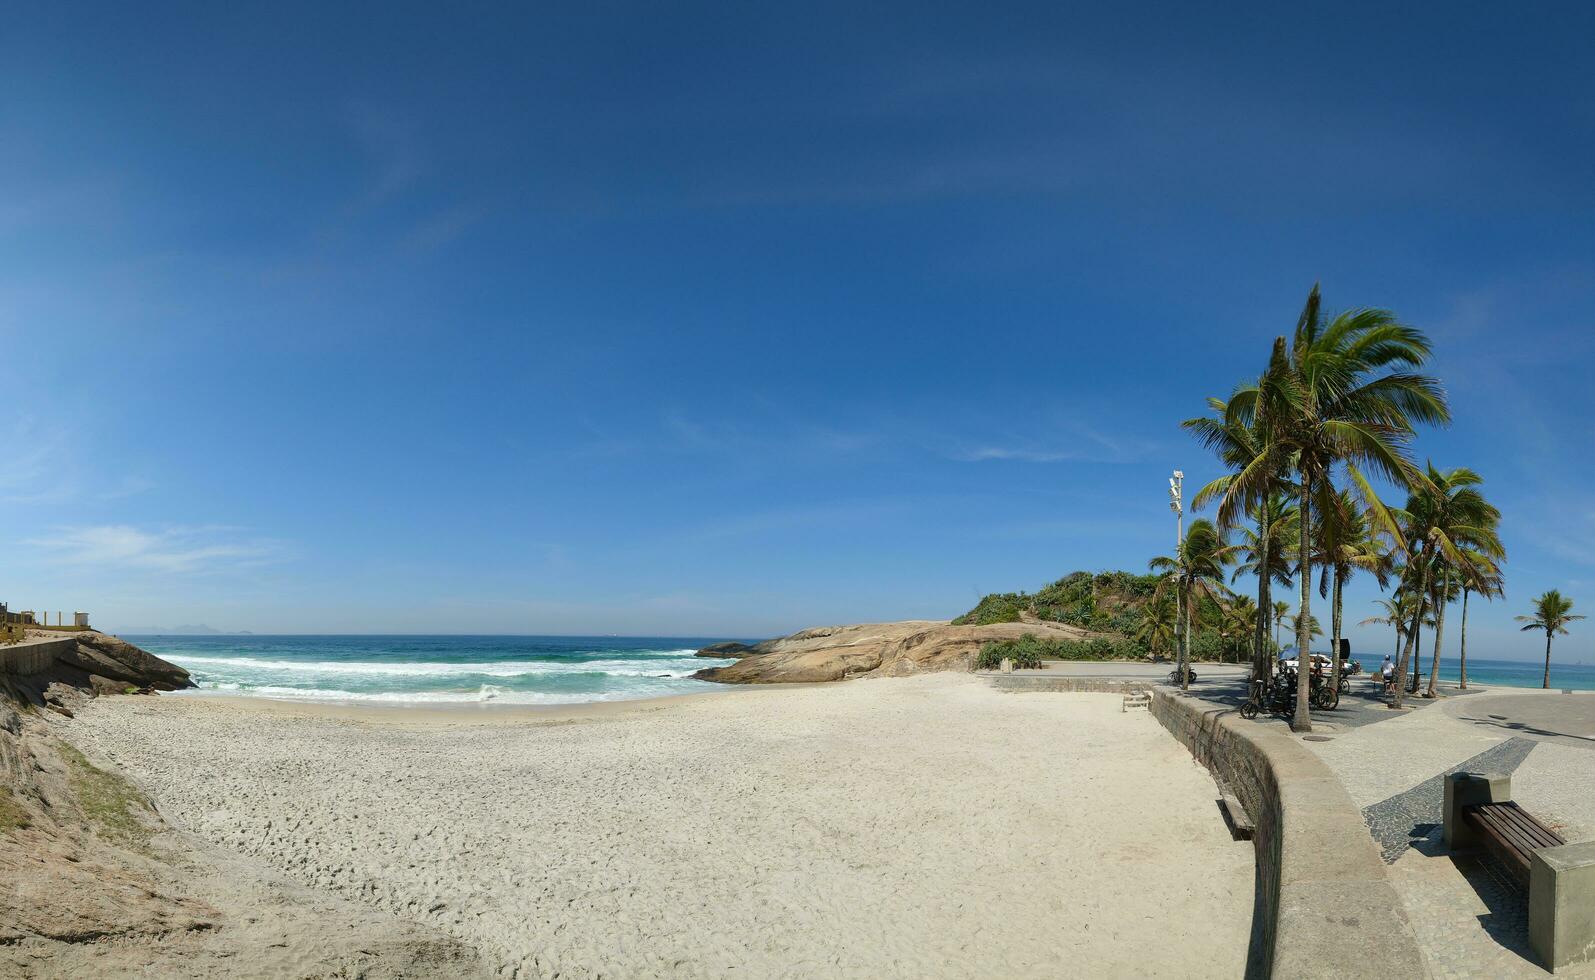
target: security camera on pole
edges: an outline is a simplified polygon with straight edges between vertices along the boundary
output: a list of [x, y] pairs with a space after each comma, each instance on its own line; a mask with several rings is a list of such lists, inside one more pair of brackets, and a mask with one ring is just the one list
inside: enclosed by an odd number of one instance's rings
[[[1186, 671], [1188, 660], [1189, 630], [1187, 600], [1177, 581], [1177, 601], [1175, 633], [1178, 669], [1183, 687], [1188, 686]], [[1174, 470], [1169, 482], [1170, 506], [1176, 517], [1176, 549], [1174, 553], [1178, 560], [1184, 560], [1180, 550], [1183, 546], [1183, 505], [1182, 490], [1184, 475], [1182, 470]], [[1181, 573], [1175, 572], [1176, 580]]]

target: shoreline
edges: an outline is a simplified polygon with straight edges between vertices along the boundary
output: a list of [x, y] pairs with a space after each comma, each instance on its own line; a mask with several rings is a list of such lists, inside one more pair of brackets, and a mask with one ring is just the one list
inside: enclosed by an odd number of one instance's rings
[[273, 716], [353, 720], [402, 724], [411, 722], [497, 724], [601, 720], [648, 713], [694, 702], [730, 696], [750, 696], [757, 693], [836, 686], [822, 682], [755, 686], [714, 684], [704, 690], [690, 693], [551, 704], [472, 702], [418, 702], [367, 700], [316, 700], [261, 696], [239, 692], [196, 689], [162, 695], [162, 699], [233, 706], [244, 712]]
[[[839, 681], [744, 684], [705, 682], [705, 689], [688, 693], [543, 704], [483, 701], [473, 702], [437, 702], [370, 699], [304, 699], [201, 688], [162, 693], [161, 697], [232, 705], [262, 714], [402, 723], [412, 721], [491, 723], [546, 722], [610, 718], [632, 713], [643, 713], [710, 698], [808, 689], [835, 688], [861, 683], [896, 679], [860, 677]], [[1471, 682], [1466, 694], [1496, 692], [1595, 695], [1595, 689], [1528, 686], [1494, 682]], [[1143, 664], [1139, 661], [1053, 661], [1040, 670], [1020, 669], [1013, 674], [1033, 677], [1063, 665], [1087, 664], [1094, 665]], [[1244, 668], [1249, 665], [1215, 661], [1193, 661], [1193, 667], [1216, 668]], [[954, 671], [936, 673], [985, 678], [1004, 676], [994, 671]], [[1456, 681], [1442, 678], [1442, 684], [1455, 688]], [[1370, 676], [1366, 670], [1355, 677]]]

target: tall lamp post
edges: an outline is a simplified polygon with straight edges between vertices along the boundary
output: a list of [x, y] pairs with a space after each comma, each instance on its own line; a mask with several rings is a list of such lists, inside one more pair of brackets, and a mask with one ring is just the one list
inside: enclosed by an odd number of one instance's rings
[[[1183, 505], [1182, 490], [1184, 474], [1181, 470], [1174, 470], [1169, 482], [1170, 507], [1176, 517], [1176, 560], [1180, 560], [1180, 549], [1183, 544]], [[1175, 631], [1177, 668], [1183, 670], [1185, 666], [1185, 648], [1181, 646], [1182, 638], [1188, 645], [1188, 624], [1186, 620], [1186, 599], [1177, 583], [1177, 599]], [[1177, 581], [1180, 573], [1176, 571], [1175, 576]]]

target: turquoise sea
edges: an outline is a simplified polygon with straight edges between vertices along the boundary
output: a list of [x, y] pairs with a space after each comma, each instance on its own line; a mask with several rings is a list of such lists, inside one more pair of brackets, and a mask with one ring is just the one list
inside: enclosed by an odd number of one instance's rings
[[123, 638], [187, 669], [202, 690], [294, 700], [462, 703], [549, 704], [632, 699], [710, 690], [713, 684], [690, 679], [691, 672], [733, 661], [693, 656], [697, 649], [725, 638], [496, 636], [277, 636], [255, 635], [177, 636], [128, 635]]
[[[1544, 662], [1476, 658], [1470, 656], [1468, 663], [1469, 686], [1505, 686], [1541, 688], [1544, 672]], [[1551, 689], [1595, 690], [1595, 667], [1573, 662], [1559, 662], [1552, 657], [1550, 683]], [[1440, 665], [1440, 679], [1454, 683], [1459, 680], [1459, 664], [1456, 658], [1442, 658]], [[1372, 654], [1359, 650], [1352, 655], [1368, 671], [1378, 670], [1386, 653]], [[1431, 659], [1426, 654], [1421, 663], [1422, 676], [1427, 677]]]
[[[1497, 685], [1540, 688], [1544, 677], [1544, 662], [1479, 659], [1470, 656], [1468, 662], [1468, 676], [1470, 687], [1474, 685], [1485, 686]], [[1553, 657], [1550, 672], [1551, 689], [1595, 690], [1595, 667], [1570, 663], [1558, 663]], [[1456, 660], [1442, 658], [1439, 674], [1442, 681], [1457, 681], [1459, 677], [1459, 666]], [[1426, 674], [1429, 661], [1425, 659], [1423, 667]]]

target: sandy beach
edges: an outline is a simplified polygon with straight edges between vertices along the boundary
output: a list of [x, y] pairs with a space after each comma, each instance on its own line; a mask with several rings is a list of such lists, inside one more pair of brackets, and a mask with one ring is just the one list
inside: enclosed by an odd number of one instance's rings
[[1243, 972], [1252, 908], [1252, 848], [1230, 838], [1216, 810], [1212, 778], [1145, 712], [1122, 713], [1116, 696], [1000, 693], [969, 675], [945, 674], [814, 688], [770, 689], [552, 712], [353, 709], [240, 699], [176, 697], [98, 699], [62, 728], [63, 734], [117, 765], [151, 794], [163, 814], [208, 842], [246, 855], [261, 869], [442, 930], [478, 949], [503, 977], [848, 977], [1237, 976]]

